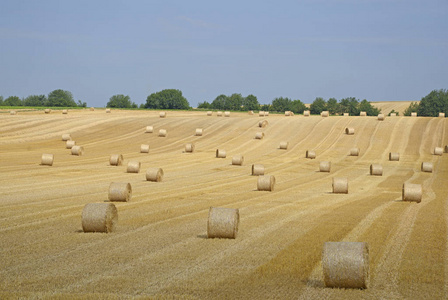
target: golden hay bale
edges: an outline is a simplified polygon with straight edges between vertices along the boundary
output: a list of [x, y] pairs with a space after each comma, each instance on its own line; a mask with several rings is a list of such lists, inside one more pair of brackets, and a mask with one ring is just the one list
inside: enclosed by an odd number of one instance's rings
[[264, 111], [259, 111], [259, 117], [264, 117], [265, 113]]
[[378, 117], [377, 117], [379, 121], [383, 121], [385, 118], [384, 114], [378, 114]]
[[232, 157], [232, 165], [239, 165], [239, 166], [243, 165], [244, 160], [244, 156], [240, 155], [236, 155]]
[[127, 202], [131, 200], [132, 194], [132, 188], [130, 183], [112, 182], [109, 187], [108, 197], [109, 201], [116, 201]]
[[216, 152], [216, 158], [226, 158], [226, 151], [221, 149], [217, 149]]
[[108, 233], [114, 231], [116, 224], [118, 220], [118, 215], [116, 207], [113, 203], [89, 203], [84, 206], [82, 213], [82, 224], [83, 232], [103, 232]]
[[309, 110], [305, 110], [303, 113], [303, 115], [307, 117], [308, 116], [310, 116], [310, 111]]
[[252, 111], [248, 111], [249, 116], [250, 115], [253, 115], [255, 113]]
[[316, 157], [316, 154], [314, 150], [307, 150], [306, 153], [306, 158], [313, 159], [317, 158]]
[[210, 207], [209, 212], [207, 226], [207, 238], [230, 238], [234, 239], [237, 235], [239, 223], [239, 209], [226, 208]]
[[294, 116], [294, 112], [291, 111], [290, 115], [291, 113], [291, 116]]
[[203, 129], [201, 128], [197, 128], [195, 132], [195, 136], [202, 136], [203, 134]]
[[262, 132], [257, 132], [255, 136], [255, 139], [263, 139], [264, 137], [264, 133]]
[[96, 109], [94, 107], [90, 107], [90, 111], [94, 111]]
[[419, 203], [421, 202], [422, 198], [422, 185], [420, 184], [405, 183], [403, 184], [402, 191], [402, 200], [405, 201], [413, 201]]
[[152, 127], [154, 126], [146, 126], [145, 134], [146, 133], [153, 133], [154, 128]]
[[378, 164], [371, 164], [370, 167], [370, 175], [381, 176], [383, 175], [383, 170], [382, 165]]
[[66, 141], [71, 140], [71, 135], [68, 133], [64, 133], [66, 134], [62, 134], [62, 141]]
[[395, 113], [390, 113], [390, 117], [395, 117], [398, 115]]
[[264, 175], [265, 170], [263, 165], [259, 164], [253, 164], [252, 167], [252, 175], [256, 176], [263, 175]]
[[167, 135], [167, 130], [163, 129], [160, 129], [159, 132], [158, 136], [161, 137], [166, 137]]
[[62, 110], [62, 114], [68, 114], [68, 110]]
[[221, 117], [222, 115], [222, 111], [218, 111], [217, 114], [218, 117]]
[[166, 118], [166, 112], [160, 112], [159, 115], [160, 118]]
[[331, 168], [331, 162], [329, 161], [321, 161], [319, 167], [320, 172], [330, 172]]
[[70, 149], [77, 144], [76, 143], [76, 142], [72, 140], [67, 140], [66, 143], [66, 149]]
[[150, 145], [146, 144], [141, 144], [140, 151], [140, 153], [149, 153], [150, 147]]
[[417, 117], [417, 112], [412, 112], [411, 115], [411, 117]]
[[82, 146], [78, 146], [76, 145], [71, 148], [71, 154], [73, 155], [82, 156], [84, 153], [84, 148]]
[[129, 161], [127, 167], [127, 173], [139, 173], [141, 165], [141, 162], [137, 161]]
[[358, 148], [352, 148], [350, 151], [350, 156], [359, 156], [360, 149]]
[[212, 111], [208, 111], [207, 114], [207, 116], [212, 116]]
[[288, 148], [289, 142], [281, 142], [279, 146], [279, 149], [286, 150]]
[[264, 114], [264, 116], [267, 116], [265, 117], [269, 116], [269, 111], [265, 111]]
[[363, 242], [325, 242], [324, 244], [322, 256], [322, 263], [325, 287], [346, 288], [355, 288], [364, 289], [368, 287], [369, 283], [369, 248], [367, 243]]
[[121, 154], [112, 154], [109, 161], [111, 166], [121, 166], [123, 161], [123, 155]]
[[268, 125], [268, 121], [266, 120], [261, 120], [263, 121], [259, 121], [258, 126], [262, 128], [266, 127]]
[[105, 113], [106, 112], [107, 113], [111, 113], [111, 109], [106, 109]]
[[44, 110], [45, 114], [47, 114], [51, 113], [51, 109], [46, 109]]
[[146, 180], [149, 181], [158, 182], [162, 181], [164, 174], [163, 169], [159, 168], [148, 168], [146, 172]]
[[433, 163], [431, 162], [422, 162], [421, 167], [421, 171], [423, 172], [427, 172], [432, 173], [433, 171]]
[[285, 116], [290, 116], [291, 115], [291, 111], [285, 111], [284, 115], [285, 113]]
[[437, 155], [442, 156], [444, 151], [445, 150], [441, 147], [435, 147], [434, 150], [434, 155]]
[[350, 114], [348, 113], [343, 113], [343, 116], [350, 116]]
[[391, 152], [389, 154], [389, 161], [399, 161], [400, 154], [399, 153]]
[[367, 116], [367, 113], [365, 111], [361, 111], [360, 114], [360, 116]]
[[261, 175], [258, 177], [257, 186], [257, 190], [260, 191], [273, 191], [274, 189], [275, 181], [275, 177], [272, 175]]
[[10, 110], [10, 115], [16, 115], [16, 111], [12, 110], [11, 112]]
[[187, 143], [185, 146], [185, 152], [190, 153], [194, 152], [195, 146], [193, 143]]
[[52, 154], [42, 154], [41, 161], [41, 165], [45, 165], [52, 166], [53, 164], [54, 159], [54, 155]]
[[333, 178], [332, 183], [333, 193], [339, 193], [348, 194], [348, 179], [346, 178], [339, 178], [335, 177], [337, 178]]
[[321, 113], [321, 117], [329, 117], [329, 111], [322, 111]]
[[346, 129], [345, 127], [345, 133], [348, 135], [354, 135], [355, 131], [355, 129], [351, 127], [347, 127]]
[[230, 117], [230, 112], [229, 111], [225, 111], [224, 116], [226, 117]]
[[445, 118], [445, 113], [441, 112], [439, 112], [439, 117]]

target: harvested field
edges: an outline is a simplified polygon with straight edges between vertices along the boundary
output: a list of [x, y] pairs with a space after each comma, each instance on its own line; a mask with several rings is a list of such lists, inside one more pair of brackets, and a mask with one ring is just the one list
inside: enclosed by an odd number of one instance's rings
[[[169, 118], [160, 118], [157, 111], [127, 111], [116, 109], [108, 115], [104, 109], [71, 110], [69, 114], [19, 111], [12, 117], [7, 110], [0, 114], [0, 266], [0, 298], [89, 299], [157, 298], [298, 299], [448, 299], [448, 154], [432, 155], [435, 147], [448, 144], [448, 122], [445, 118], [401, 117], [387, 118], [379, 123], [376, 117], [292, 117], [270, 114], [264, 140], [255, 140], [259, 116], [233, 112], [230, 118], [211, 118], [201, 111], [169, 111]], [[322, 264], [323, 245], [329, 241], [367, 242], [369, 246], [370, 278], [367, 290], [325, 288]], [[132, 186], [132, 201], [115, 203], [119, 218], [112, 233], [83, 233], [81, 217], [84, 206], [89, 203], [107, 203], [110, 182], [129, 182]], [[207, 239], [207, 223], [210, 206], [239, 209], [238, 236], [234, 239]], [[276, 184], [273, 192], [257, 192], [257, 179], [250, 174], [252, 164], [263, 164], [267, 175], [275, 176]], [[141, 161], [142, 170], [158, 166], [166, 172], [162, 182], [146, 182], [145, 173], [125, 173], [128, 161]], [[403, 182], [422, 184], [422, 203], [401, 201]], [[86, 152], [81, 156], [72, 156], [60, 137], [69, 131]], [[332, 194], [332, 177], [349, 178], [350, 194]], [[170, 134], [164, 139], [143, 131], [147, 124], [166, 129]], [[56, 159], [52, 167], [40, 166], [42, 153], [53, 153]], [[383, 176], [369, 176], [369, 166], [373, 162], [383, 165]], [[122, 166], [110, 166], [110, 154], [122, 153], [124, 160]], [[331, 173], [317, 171], [320, 161], [331, 161]], [[231, 166], [232, 156], [244, 154], [244, 166]], [[151, 155], [144, 155], [135, 150], [142, 144], [151, 144]], [[319, 161], [308, 159], [303, 155], [309, 148], [319, 153]], [[433, 173], [420, 172], [422, 162], [433, 162]], [[186, 143], [195, 143], [195, 153], [186, 155], [183, 151]], [[226, 149], [227, 158], [215, 159], [215, 150]], [[400, 153], [400, 161], [389, 161], [389, 152]], [[361, 148], [360, 156], [348, 156], [350, 148]], [[348, 137], [343, 130], [347, 127], [356, 128], [356, 134]], [[192, 136], [196, 128], [204, 128], [205, 136]], [[278, 148], [282, 141], [289, 141], [287, 152]]]

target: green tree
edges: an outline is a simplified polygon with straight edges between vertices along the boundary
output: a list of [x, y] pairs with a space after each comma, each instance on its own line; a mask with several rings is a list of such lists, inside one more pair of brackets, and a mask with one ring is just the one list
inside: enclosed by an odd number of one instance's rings
[[272, 110], [274, 111], [281, 112], [290, 111], [292, 110], [291, 105], [292, 107], [292, 103], [291, 99], [287, 98], [288, 97], [282, 98], [284, 97], [277, 97], [279, 98], [275, 98], [272, 102]]
[[331, 98], [327, 101], [326, 108], [329, 112], [329, 113], [333, 115], [337, 113], [340, 113], [340, 106], [336, 98]]
[[234, 110], [238, 111], [242, 110], [243, 100], [243, 98], [241, 94], [235, 93], [228, 97], [227, 106], [225, 109], [230, 110]]
[[381, 110], [371, 105], [371, 103], [365, 99], [359, 103], [359, 110], [361, 111], [365, 111], [368, 116], [377, 116], [381, 111]]
[[394, 110], [393, 108], [389, 113], [388, 115], [389, 117], [392, 113], [396, 113], [397, 117], [399, 114], [399, 112]]
[[211, 104], [206, 101], [202, 102], [199, 102], [198, 105], [197, 109], [198, 108], [207, 109], [211, 108]]
[[23, 104], [22, 100], [17, 96], [10, 96], [3, 101], [3, 105], [6, 106], [22, 106]]
[[348, 113], [352, 116], [356, 116], [360, 114], [359, 104], [358, 100], [354, 97], [347, 97], [349, 98], [345, 98], [341, 99], [340, 103], [340, 107], [341, 113]]
[[227, 106], [228, 98], [226, 95], [222, 94], [221, 94], [214, 99], [211, 104], [211, 108], [216, 109], [222, 110], [227, 109]]
[[298, 100], [293, 100], [290, 105], [290, 110], [295, 113], [300, 114], [302, 114], [304, 110], [308, 109], [307, 108], [305, 104], [300, 100], [296, 99]]
[[260, 105], [260, 110], [263, 111], [273, 111], [272, 109], [272, 105], [268, 104], [262, 104], [264, 105]]
[[189, 109], [190, 107], [189, 103], [185, 97], [183, 97], [182, 92], [176, 89], [166, 89], [159, 92], [153, 93], [147, 97], [145, 108], [156, 109]]
[[320, 114], [321, 112], [326, 110], [326, 102], [323, 98], [319, 97], [317, 97], [310, 106], [310, 113], [313, 114]]
[[418, 112], [419, 107], [419, 103], [417, 102], [411, 102], [411, 103], [408, 108], [406, 108], [403, 114], [405, 115], [403, 116], [410, 116], [412, 112]]
[[123, 94], [118, 94], [111, 97], [110, 97], [109, 101], [106, 105], [106, 107], [115, 108], [131, 108], [135, 106], [136, 104], [132, 102], [131, 101], [129, 96], [128, 95], [124, 96]]
[[78, 100], [77, 105], [79, 107], [85, 107], [83, 108], [87, 107], [87, 103], [85, 102], [81, 102], [81, 100]]
[[61, 89], [57, 89], [49, 93], [48, 98], [48, 102], [47, 106], [56, 107], [76, 107], [77, 105], [74, 100], [73, 97], [72, 93], [69, 91], [65, 91]]
[[428, 116], [437, 117], [440, 111], [448, 115], [448, 91], [443, 89], [439, 90], [433, 90], [427, 95], [421, 99], [417, 112], [419, 116]]
[[249, 95], [243, 99], [243, 106], [245, 110], [258, 110], [260, 106], [257, 97], [251, 94]]
[[24, 106], [46, 106], [48, 101], [46, 95], [30, 95], [24, 99]]
[[5, 105], [3, 103], [3, 96], [0, 96], [0, 106], [1, 106]]

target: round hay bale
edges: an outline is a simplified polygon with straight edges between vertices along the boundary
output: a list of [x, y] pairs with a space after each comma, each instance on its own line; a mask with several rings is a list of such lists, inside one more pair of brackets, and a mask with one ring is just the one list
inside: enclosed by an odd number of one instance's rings
[[217, 149], [216, 152], [216, 158], [226, 158], [226, 151], [221, 149]]
[[441, 112], [439, 112], [439, 117], [445, 118], [445, 113]]
[[305, 110], [303, 113], [304, 116], [306, 117], [310, 116], [310, 111], [309, 110]]
[[244, 156], [240, 155], [236, 155], [232, 157], [232, 165], [239, 165], [239, 166], [243, 165], [244, 160]]
[[195, 132], [195, 136], [202, 136], [203, 134], [203, 129], [201, 128], [197, 128]]
[[251, 170], [252, 168], [252, 174], [253, 176], [257, 176], [264, 175], [265, 169], [263, 165], [259, 164], [253, 164]]
[[291, 111], [285, 111], [284, 115], [285, 113], [285, 116], [290, 116], [291, 115]]
[[222, 115], [222, 111], [218, 111], [217, 114], [218, 117], [221, 117]]
[[51, 113], [51, 109], [46, 109], [44, 110], [45, 114], [47, 114]]
[[434, 150], [434, 155], [437, 155], [442, 156], [444, 151], [445, 150], [441, 147], [435, 147]]
[[263, 139], [264, 137], [264, 133], [262, 132], [257, 132], [255, 136], [255, 139]]
[[343, 113], [344, 118], [345, 117], [350, 116], [350, 114], [348, 113]]
[[405, 201], [413, 201], [419, 203], [421, 202], [422, 198], [422, 185], [420, 184], [405, 183], [403, 184], [402, 191], [402, 200]]
[[350, 151], [350, 156], [359, 156], [360, 149], [358, 148], [352, 148]]
[[361, 111], [360, 114], [360, 116], [367, 116], [367, 113], [365, 111]]
[[249, 116], [250, 115], [253, 115], [255, 113], [252, 111], [248, 111]]
[[185, 152], [190, 153], [194, 152], [195, 146], [193, 143], [189, 143], [185, 145]]
[[269, 116], [269, 111], [265, 111], [264, 114], [265, 117]]
[[137, 161], [129, 161], [127, 167], [127, 173], [139, 173], [141, 165], [141, 162]]
[[291, 113], [291, 116], [294, 116], [294, 112], [291, 111], [290, 115]]
[[417, 112], [412, 112], [411, 115], [411, 117], [417, 117]]
[[153, 133], [154, 128], [152, 127], [154, 126], [146, 126], [145, 134], [146, 133]]
[[389, 155], [389, 161], [399, 161], [400, 154], [398, 153], [390, 152]]
[[82, 224], [83, 232], [101, 232], [108, 233], [114, 231], [116, 224], [118, 220], [118, 215], [116, 207], [113, 203], [89, 203], [84, 206], [82, 213]]
[[62, 110], [62, 114], [68, 114], [68, 110]]
[[378, 117], [377, 117], [379, 121], [384, 121], [385, 117], [384, 114], [378, 114]]
[[90, 107], [90, 111], [94, 111], [96, 109], [94, 107]]
[[121, 166], [123, 161], [123, 155], [121, 154], [112, 154], [109, 161], [111, 166]]
[[257, 190], [260, 191], [273, 191], [274, 189], [275, 181], [275, 177], [272, 175], [261, 175], [258, 177], [257, 186]]
[[322, 111], [321, 113], [321, 117], [329, 117], [329, 111]]
[[378, 164], [371, 164], [370, 167], [370, 175], [381, 176], [383, 175], [383, 170], [382, 165]]
[[62, 134], [62, 141], [66, 141], [71, 140], [71, 135], [68, 133], [64, 133], [66, 134]]
[[320, 172], [330, 172], [331, 168], [331, 162], [329, 161], [321, 161], [319, 165], [319, 168]]
[[109, 201], [116, 201], [127, 202], [131, 200], [132, 194], [132, 188], [130, 183], [112, 182], [109, 187], [108, 197]]
[[259, 121], [258, 126], [262, 128], [266, 127], [268, 125], [268, 121], [266, 120], [261, 120], [263, 121]]
[[160, 129], [159, 132], [158, 136], [161, 137], [166, 137], [167, 135], [167, 130], [163, 129]]
[[12, 110], [11, 112], [10, 110], [10, 115], [16, 115], [16, 111]]
[[332, 183], [333, 193], [337, 193], [348, 194], [348, 179], [346, 178], [333, 178]]
[[421, 167], [421, 171], [423, 172], [427, 172], [432, 173], [433, 171], [433, 163], [431, 162], [422, 162]]
[[45, 165], [52, 166], [53, 164], [54, 159], [54, 155], [52, 154], [42, 154], [41, 161], [41, 165]]
[[313, 159], [317, 158], [316, 157], [316, 154], [314, 150], [307, 150], [306, 153], [306, 158]]
[[239, 223], [239, 209], [226, 208], [210, 207], [209, 212], [207, 226], [207, 238], [228, 238], [235, 239], [237, 235]]
[[77, 144], [76, 143], [76, 142], [72, 140], [67, 140], [66, 143], [66, 149], [70, 149]]
[[111, 109], [108, 108], [108, 110], [107, 108], [105, 112], [107, 113], [111, 113]]
[[158, 182], [162, 181], [164, 174], [163, 169], [159, 168], [148, 168], [146, 172], [146, 180], [149, 181]]
[[208, 111], [207, 114], [207, 116], [212, 116], [212, 111]]
[[160, 112], [159, 115], [160, 118], [166, 118], [166, 112]]
[[346, 129], [345, 127], [345, 133], [348, 135], [354, 135], [355, 131], [355, 129], [351, 127], [347, 127]]
[[229, 111], [225, 111], [224, 116], [226, 117], [230, 117], [230, 112]]
[[140, 151], [140, 153], [149, 153], [150, 147], [150, 145], [146, 144], [141, 144]]
[[279, 146], [279, 149], [286, 150], [288, 148], [289, 142], [281, 142]]
[[364, 289], [368, 287], [369, 283], [369, 248], [367, 243], [363, 242], [325, 242], [324, 244], [322, 256], [322, 263], [325, 287], [346, 288], [355, 288]]
[[82, 156], [84, 153], [84, 148], [82, 146], [78, 146], [76, 145], [71, 148], [71, 154], [73, 155]]
[[264, 117], [264, 113], [266, 112], [262, 111], [259, 111], [259, 117]]
[[444, 152], [447, 153], [448, 153], [448, 146], [447, 144], [444, 148]]
[[398, 115], [395, 113], [390, 113], [390, 117], [395, 117]]

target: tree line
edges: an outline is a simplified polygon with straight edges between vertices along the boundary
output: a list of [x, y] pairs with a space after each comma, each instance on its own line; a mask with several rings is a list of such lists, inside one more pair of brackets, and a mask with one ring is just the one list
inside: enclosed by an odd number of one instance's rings
[[44, 95], [31, 95], [27, 97], [22, 99], [17, 96], [11, 96], [5, 99], [0, 95], [0, 106], [24, 106], [47, 107], [86, 107], [87, 103], [80, 100], [76, 103], [71, 92], [60, 89], [58, 89], [49, 93], [48, 96]]
[[404, 116], [410, 116], [412, 112], [417, 112], [417, 116], [422, 116], [437, 117], [440, 111], [441, 112], [446, 114], [444, 115], [448, 115], [448, 91], [445, 89], [438, 90], [432, 90], [429, 94], [422, 98], [420, 102], [411, 102], [410, 106], [404, 111]]

